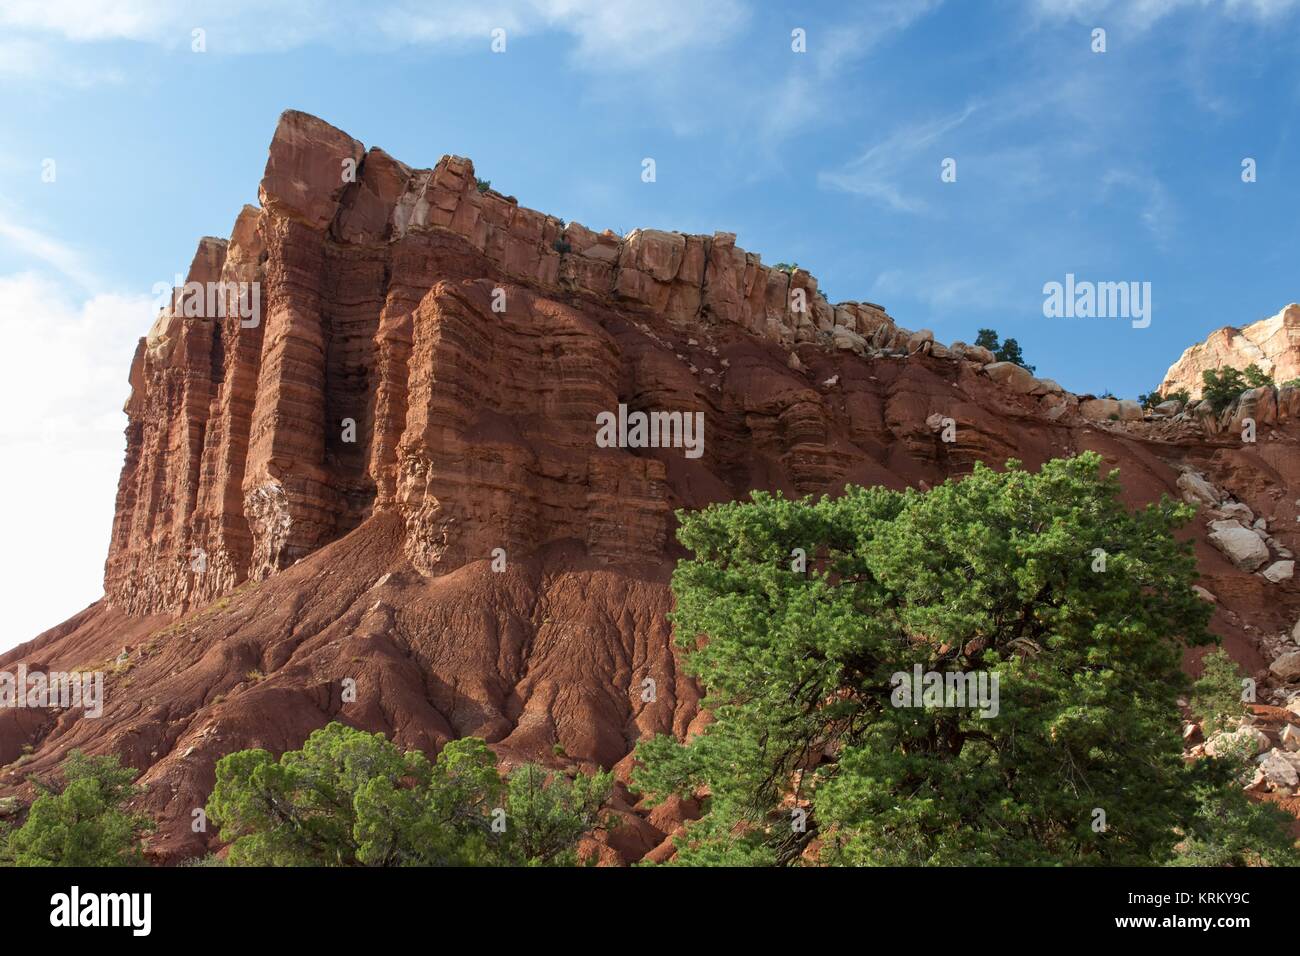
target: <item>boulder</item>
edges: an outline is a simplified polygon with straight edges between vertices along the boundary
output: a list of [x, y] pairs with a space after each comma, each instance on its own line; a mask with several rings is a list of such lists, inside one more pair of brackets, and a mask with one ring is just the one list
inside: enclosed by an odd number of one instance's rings
[[984, 367], [983, 372], [996, 382], [1006, 386], [1012, 390], [1021, 394], [1029, 394], [1038, 382], [1033, 375], [1026, 369], [1014, 363], [1005, 362], [995, 362]]
[[1279, 736], [1283, 749], [1293, 752], [1300, 751], [1300, 728], [1293, 724], [1288, 723], [1282, 730]]
[[1269, 672], [1276, 678], [1285, 682], [1293, 681], [1300, 677], [1300, 651], [1293, 651], [1282, 654], [1269, 665]]
[[1118, 420], [1120, 416], [1120, 402], [1114, 399], [1104, 398], [1100, 398], [1082, 401], [1079, 406], [1079, 412], [1085, 418], [1094, 421]]
[[1260, 762], [1259, 767], [1262, 771], [1270, 790], [1277, 792], [1293, 792], [1300, 783], [1300, 775], [1290, 761], [1279, 751], [1275, 749], [1269, 751]]
[[934, 336], [932, 331], [927, 329], [923, 329], [912, 333], [907, 342], [907, 350], [910, 355], [923, 350], [928, 351], [928, 346], [934, 342]]
[[1144, 419], [1144, 413], [1142, 407], [1138, 402], [1128, 399], [1119, 400], [1119, 414], [1120, 420], [1127, 421], [1140, 421]]
[[1253, 531], [1234, 521], [1226, 520], [1217, 520], [1210, 523], [1209, 541], [1229, 558], [1235, 566], [1242, 570], [1252, 572], [1262, 566], [1269, 558], [1268, 548]]
[[863, 353], [867, 345], [866, 338], [842, 326], [836, 326], [831, 330], [832, 343], [836, 349], [853, 351], [858, 354]]
[[993, 352], [985, 347], [977, 345], [970, 345], [965, 347], [962, 357], [982, 365], [988, 365], [998, 362]]
[[1243, 752], [1248, 756], [1254, 756], [1267, 750], [1271, 744], [1268, 736], [1247, 723], [1235, 731], [1220, 731], [1210, 735], [1205, 744], [1205, 751], [1207, 755], [1214, 757], [1229, 753]]
[[1222, 494], [1208, 481], [1199, 473], [1190, 470], [1182, 472], [1177, 480], [1177, 486], [1184, 501], [1193, 504], [1202, 504], [1212, 507], [1217, 506], [1222, 499]]
[[1282, 560], [1273, 563], [1261, 573], [1264, 578], [1275, 584], [1291, 580], [1294, 574], [1295, 564], [1294, 560]]
[[1226, 517], [1237, 519], [1242, 525], [1252, 525], [1255, 519], [1253, 511], [1244, 503], [1233, 501], [1221, 505], [1218, 510]]

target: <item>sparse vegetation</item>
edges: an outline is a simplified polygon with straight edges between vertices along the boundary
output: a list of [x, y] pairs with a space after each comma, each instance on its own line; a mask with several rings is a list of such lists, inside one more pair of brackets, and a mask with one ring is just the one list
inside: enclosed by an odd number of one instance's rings
[[1195, 805], [1195, 812], [1182, 828], [1170, 865], [1205, 867], [1245, 866], [1300, 866], [1300, 857], [1288, 832], [1296, 819], [1275, 804], [1252, 801], [1242, 789], [1243, 778], [1248, 779], [1253, 766], [1241, 754], [1196, 760], [1187, 771], [1188, 788]]
[[1209, 402], [1216, 413], [1224, 410], [1246, 390], [1273, 384], [1272, 375], [1263, 371], [1253, 363], [1243, 370], [1227, 367], [1203, 371], [1203, 398]]
[[1165, 402], [1173, 400], [1180, 402], [1185, 407], [1191, 402], [1190, 391], [1182, 389], [1163, 394], [1157, 389], [1149, 393], [1139, 394], [1138, 401], [1142, 407], [1148, 409], [1153, 409]]
[[1035, 366], [1028, 364], [1016, 339], [1010, 338], [1000, 342], [996, 330], [986, 328], [978, 330], [975, 344], [990, 350], [998, 361], [1008, 361], [1020, 366], [1031, 372], [1037, 371]]
[[491, 181], [483, 178], [476, 178], [476, 186], [479, 193], [486, 193], [491, 187]]
[[1223, 730], [1235, 725], [1247, 712], [1243, 698], [1242, 676], [1235, 663], [1221, 647], [1204, 656], [1202, 676], [1193, 684], [1193, 695], [1190, 702], [1191, 712], [1199, 718], [1207, 735], [1217, 730]]

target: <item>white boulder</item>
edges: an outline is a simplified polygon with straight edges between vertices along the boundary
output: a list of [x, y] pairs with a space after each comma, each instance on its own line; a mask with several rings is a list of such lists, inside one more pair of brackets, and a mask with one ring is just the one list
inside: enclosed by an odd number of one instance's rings
[[1252, 572], [1262, 566], [1269, 558], [1269, 550], [1262, 540], [1251, 530], [1234, 521], [1228, 520], [1210, 521], [1209, 541], [1229, 558], [1239, 569]]

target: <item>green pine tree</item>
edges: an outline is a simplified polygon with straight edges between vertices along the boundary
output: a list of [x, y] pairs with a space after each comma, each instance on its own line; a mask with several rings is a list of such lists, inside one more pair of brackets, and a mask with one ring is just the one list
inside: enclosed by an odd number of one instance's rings
[[[792, 501], [768, 494], [681, 515], [680, 541], [694, 553], [673, 574], [676, 631], [690, 669], [705, 686], [715, 721], [685, 745], [662, 735], [640, 746], [633, 784], [653, 800], [708, 788], [705, 814], [678, 840], [678, 864], [793, 864], [819, 839], [817, 862], [842, 864], [1147, 864], [1167, 862], [1199, 811], [1183, 762], [1177, 697], [1188, 687], [1179, 665], [1183, 646], [1207, 643], [1209, 607], [1193, 593], [1195, 559], [1173, 531], [1192, 517], [1191, 507], [1166, 500], [1133, 513], [1121, 504], [1116, 474], [1100, 477], [1101, 457], [1089, 453], [1026, 472], [1013, 462], [1003, 474], [982, 466], [925, 494], [850, 487], [842, 497]], [[999, 676], [1000, 707], [987, 719], [971, 707], [896, 707], [894, 674], [921, 670]], [[800, 547], [809, 556], [806, 574], [791, 570], [791, 552]]]
[[598, 813], [613, 784], [609, 773], [567, 779], [526, 764], [504, 780], [496, 769], [495, 756], [482, 739], [466, 738], [448, 743], [432, 763], [419, 751], [403, 752], [381, 734], [368, 734], [335, 722], [311, 734], [301, 750], [286, 752], [278, 761], [264, 750], [245, 750], [219, 760], [216, 785], [208, 802], [208, 815], [221, 826], [220, 837], [230, 842], [229, 861], [236, 865], [412, 866], [501, 865], [573, 865], [577, 860], [577, 841], [599, 824]]
[[88, 756], [76, 749], [68, 754], [61, 767], [62, 787], [47, 786], [31, 805], [22, 826], [8, 833], [0, 860], [14, 866], [102, 867], [143, 865], [142, 838], [155, 825], [148, 817], [129, 811], [126, 803], [142, 792], [131, 784], [138, 772], [121, 766], [116, 756]]

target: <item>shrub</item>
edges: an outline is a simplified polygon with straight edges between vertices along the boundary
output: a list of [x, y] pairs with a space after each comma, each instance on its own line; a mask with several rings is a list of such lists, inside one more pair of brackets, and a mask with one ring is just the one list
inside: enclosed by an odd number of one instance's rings
[[264, 750], [246, 750], [225, 756], [217, 764], [217, 781], [207, 805], [209, 816], [219, 824], [221, 839], [231, 841], [228, 858], [231, 865], [418, 866], [455, 865], [571, 865], [577, 862], [577, 840], [599, 824], [599, 811], [612, 786], [611, 774], [579, 775], [573, 780], [526, 765], [501, 778], [492, 752], [481, 738], [467, 738], [448, 743], [433, 763], [418, 751], [403, 752], [381, 734], [367, 734], [335, 722], [311, 734], [301, 750], [286, 752], [278, 761]]
[[1193, 696], [1190, 702], [1192, 713], [1202, 720], [1207, 737], [1212, 731], [1226, 729], [1246, 714], [1241, 676], [1236, 664], [1221, 647], [1204, 656], [1202, 675], [1193, 686]]
[[90, 757], [74, 749], [61, 764], [63, 787], [42, 786], [45, 792], [35, 799], [22, 826], [8, 834], [1, 857], [12, 866], [97, 867], [143, 865], [142, 837], [155, 826], [148, 817], [128, 811], [126, 802], [143, 792], [132, 785], [137, 771], [122, 767], [115, 756]]

